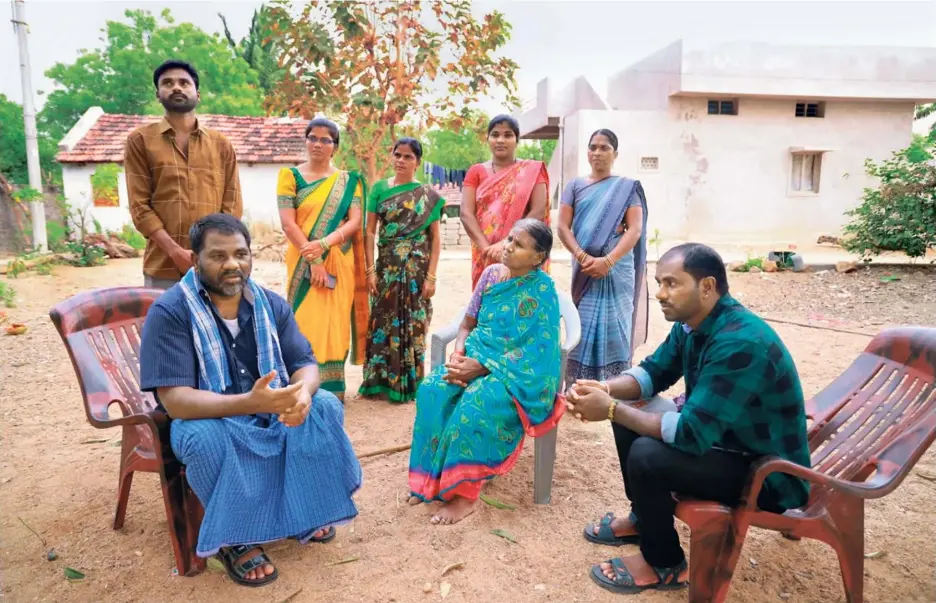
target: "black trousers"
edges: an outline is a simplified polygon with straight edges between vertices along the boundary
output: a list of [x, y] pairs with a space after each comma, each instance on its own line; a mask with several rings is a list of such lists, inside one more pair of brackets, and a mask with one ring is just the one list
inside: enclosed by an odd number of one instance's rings
[[[631, 501], [632, 511], [637, 518], [641, 552], [645, 560], [653, 567], [664, 568], [676, 566], [685, 559], [674, 524], [674, 514], [677, 503], [672, 494], [677, 493], [694, 498], [719, 502], [732, 507], [737, 504], [748, 476], [750, 465], [756, 457], [716, 450], [712, 450], [701, 456], [695, 456], [682, 452], [655, 438], [643, 437], [620, 425], [612, 424], [627, 498]], [[769, 511], [782, 512], [767, 491], [762, 490], [758, 503], [761, 508]]]

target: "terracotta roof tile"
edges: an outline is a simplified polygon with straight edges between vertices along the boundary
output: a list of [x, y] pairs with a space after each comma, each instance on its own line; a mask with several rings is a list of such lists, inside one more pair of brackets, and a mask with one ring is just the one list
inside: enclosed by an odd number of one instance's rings
[[[301, 163], [307, 158], [304, 140], [305, 121], [260, 117], [242, 117], [219, 115], [198, 115], [199, 123], [204, 127], [218, 131], [230, 140], [241, 163]], [[162, 116], [103, 114], [79, 142], [69, 151], [60, 151], [55, 158], [61, 163], [121, 163], [123, 159], [123, 147], [128, 134], [140, 126], [159, 121]]]

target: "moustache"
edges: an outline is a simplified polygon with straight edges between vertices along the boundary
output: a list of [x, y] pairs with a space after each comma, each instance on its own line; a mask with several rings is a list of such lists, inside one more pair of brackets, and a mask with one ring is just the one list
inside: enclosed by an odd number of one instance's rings
[[226, 279], [230, 277], [238, 277], [242, 279], [245, 279], [243, 272], [239, 270], [234, 271], [229, 271], [221, 274], [221, 278]]

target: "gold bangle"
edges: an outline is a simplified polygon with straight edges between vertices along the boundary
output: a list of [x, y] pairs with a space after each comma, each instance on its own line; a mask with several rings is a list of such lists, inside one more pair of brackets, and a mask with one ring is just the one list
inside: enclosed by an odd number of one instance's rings
[[321, 246], [323, 250], [323, 252], [327, 252], [329, 250], [330, 246], [325, 238], [323, 238], [318, 241]]
[[426, 280], [433, 283], [436, 282], [437, 278], [436, 275], [430, 274], [432, 273], [427, 273]]
[[614, 263], [610, 257], [611, 256], [605, 256], [604, 260], [608, 268], [613, 268], [614, 264]]
[[345, 236], [342, 231], [338, 230], [334, 231], [340, 236], [340, 240], [338, 244], [340, 245], [345, 244], [346, 240]]
[[609, 407], [608, 417], [607, 417], [610, 422], [614, 422], [614, 416], [618, 402], [617, 401], [613, 401], [613, 402]]
[[376, 273], [376, 267], [372, 265], [372, 266], [366, 268], [365, 273], [368, 276]]

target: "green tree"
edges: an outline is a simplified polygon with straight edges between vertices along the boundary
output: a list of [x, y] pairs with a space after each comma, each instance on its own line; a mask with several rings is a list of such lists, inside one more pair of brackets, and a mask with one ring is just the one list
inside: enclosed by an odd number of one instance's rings
[[57, 84], [57, 89], [50, 93], [39, 116], [40, 128], [54, 140], [60, 140], [89, 107], [100, 106], [108, 113], [141, 114], [158, 114], [163, 111], [156, 98], [152, 78], [152, 71], [167, 58], [179, 58], [193, 64], [199, 72], [201, 99], [199, 112], [233, 115], [264, 115], [263, 98], [258, 75], [242, 57], [236, 56], [226, 41], [217, 34], [209, 34], [190, 23], [176, 24], [166, 8], [158, 18], [144, 10], [128, 10], [125, 14], [129, 22], [108, 21], [103, 31], [106, 36], [104, 48], [81, 52], [77, 60], [71, 64], [57, 63], [44, 74]]
[[[936, 113], [936, 103], [931, 103], [926, 105], [921, 105], [916, 107], [915, 118], [917, 120], [926, 118], [935, 113]], [[928, 136], [929, 140], [936, 143], [936, 121], [934, 121], [931, 126]]]
[[510, 36], [510, 25], [498, 10], [476, 19], [469, 0], [395, 1], [350, 2], [326, 0], [308, 2], [297, 14], [288, 0], [276, 0], [270, 5], [273, 42], [280, 50], [280, 64], [287, 72], [268, 105], [273, 111], [309, 117], [321, 112], [345, 123], [349, 148], [361, 164], [369, 182], [384, 172], [390, 156], [384, 147], [385, 132], [394, 140], [397, 128], [406, 121], [427, 127], [464, 119], [466, 108], [498, 91], [504, 91], [507, 104], [516, 105], [515, 61], [498, 55]]
[[880, 179], [879, 188], [865, 188], [861, 203], [854, 209], [845, 213], [852, 221], [843, 228], [847, 236], [843, 240], [844, 248], [868, 260], [887, 251], [903, 252], [910, 257], [923, 257], [929, 249], [936, 246], [936, 139], [917, 136], [908, 148], [894, 153], [891, 158], [878, 163], [868, 160], [865, 165], [868, 174]]
[[535, 140], [531, 141], [525, 141], [521, 143], [517, 150], [517, 157], [521, 159], [529, 159], [542, 161], [548, 165], [554, 151], [557, 145], [557, 140]]
[[[28, 175], [25, 130], [22, 106], [10, 100], [4, 95], [0, 93], [0, 144], [0, 173], [4, 174], [10, 182], [20, 185], [28, 185]], [[54, 160], [56, 152], [56, 145], [48, 136], [40, 131], [39, 138], [40, 165], [44, 182], [52, 184], [60, 181], [62, 172]]]
[[484, 130], [488, 120], [487, 116], [479, 112], [468, 113], [468, 119], [459, 124], [453, 124], [448, 128], [436, 128], [426, 133], [425, 139], [424, 159], [432, 163], [451, 169], [466, 170], [472, 165], [485, 161], [490, 158], [489, 148], [484, 139]]
[[259, 79], [259, 86], [266, 97], [272, 95], [277, 85], [281, 80], [284, 73], [278, 64], [278, 51], [271, 38], [270, 24], [270, 11], [266, 5], [261, 5], [260, 9], [254, 11], [248, 33], [239, 43], [235, 41], [229, 29], [226, 17], [221, 13], [217, 13], [223, 24], [225, 38], [236, 55], [244, 59], [257, 74]]

